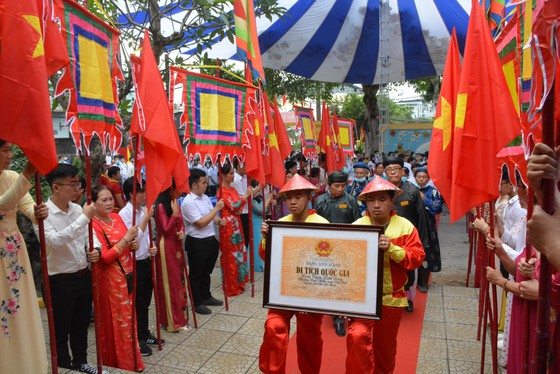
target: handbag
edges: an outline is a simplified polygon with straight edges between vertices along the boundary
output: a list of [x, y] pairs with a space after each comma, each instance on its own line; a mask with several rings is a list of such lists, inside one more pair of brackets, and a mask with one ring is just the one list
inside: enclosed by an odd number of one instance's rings
[[[128, 294], [132, 294], [133, 292], [134, 284], [133, 273], [126, 273], [118, 257], [117, 256], [116, 260], [126, 280]], [[108, 237], [105, 232], [101, 226], [98, 227], [100, 227], [103, 234], [106, 242], [108, 246], [108, 248], [112, 248], [112, 246]]]

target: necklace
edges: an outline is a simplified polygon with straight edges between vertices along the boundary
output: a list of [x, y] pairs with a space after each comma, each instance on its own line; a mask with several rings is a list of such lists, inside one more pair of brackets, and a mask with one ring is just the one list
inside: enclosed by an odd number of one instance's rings
[[95, 217], [102, 223], [107, 226], [111, 228], [113, 228], [113, 225], [114, 223], [111, 217], [108, 217], [110, 221], [110, 223], [108, 223], [103, 220], [98, 216]]

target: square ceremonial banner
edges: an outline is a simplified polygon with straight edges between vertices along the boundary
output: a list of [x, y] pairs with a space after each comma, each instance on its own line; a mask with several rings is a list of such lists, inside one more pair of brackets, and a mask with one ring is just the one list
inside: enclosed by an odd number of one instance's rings
[[352, 156], [354, 155], [354, 146], [353, 131], [356, 121], [342, 118], [338, 118], [339, 134], [338, 141], [339, 145], [342, 149], [344, 154]]
[[263, 307], [308, 312], [376, 319], [381, 319], [382, 281], [383, 253], [378, 250], [379, 235], [383, 232], [383, 227], [376, 226], [308, 223], [298, 223], [278, 221], [269, 221], [269, 230], [266, 240], [266, 259]]
[[119, 42], [120, 32], [93, 14], [76, 2], [71, 0], [56, 0], [56, 15], [61, 23], [61, 30], [70, 61], [70, 65], [62, 74], [56, 88], [56, 97], [68, 90], [69, 96], [69, 101], [67, 109], [66, 120], [77, 148], [81, 147], [81, 135], [85, 140], [85, 145], [89, 150], [89, 144], [94, 134], [98, 135], [104, 147], [107, 145], [112, 151], [116, 152], [122, 141], [122, 134], [117, 127], [121, 128], [121, 121], [118, 111], [118, 99], [117, 80], [124, 81], [118, 60]]
[[[223, 156], [222, 161], [228, 153], [230, 157], [243, 155], [242, 147], [248, 143], [247, 131], [251, 129], [247, 118], [248, 104], [249, 98], [254, 97], [256, 87], [189, 71], [176, 67], [170, 67], [171, 79], [171, 92], [180, 87], [184, 111], [181, 117], [181, 125], [186, 127], [183, 142], [187, 144], [187, 151], [189, 156], [200, 154], [202, 160], [207, 154], [215, 161], [219, 154]], [[170, 95], [170, 107], [174, 104], [172, 95]]]

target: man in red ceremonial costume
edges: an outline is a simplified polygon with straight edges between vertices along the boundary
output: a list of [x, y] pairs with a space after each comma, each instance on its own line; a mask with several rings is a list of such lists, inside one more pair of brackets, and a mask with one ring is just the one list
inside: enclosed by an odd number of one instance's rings
[[397, 215], [393, 209], [396, 196], [403, 192], [399, 188], [379, 176], [375, 176], [358, 197], [367, 203], [367, 214], [353, 223], [355, 224], [385, 226], [385, 233], [380, 235], [378, 246], [384, 253], [383, 266], [382, 307], [381, 320], [374, 320], [358, 318], [351, 318], [349, 322], [347, 345], [346, 374], [365, 374], [369, 373], [382, 374], [393, 373], [397, 348], [397, 336], [403, 310], [408, 304], [404, 288], [408, 278], [407, 271], [419, 267], [425, 256], [422, 244], [417, 231], [410, 221]]
[[[290, 320], [295, 314], [297, 321], [297, 340], [298, 366], [301, 374], [316, 374], [320, 372], [323, 343], [321, 329], [323, 314], [307, 313], [284, 310], [270, 309], [265, 324], [265, 331], [259, 357], [259, 368], [264, 373], [285, 373], [286, 367], [286, 361], [290, 332]], [[302, 222], [329, 223], [327, 220], [308, 208], [312, 193], [317, 191], [317, 187], [298, 174], [295, 174], [282, 188], [278, 193], [279, 197], [283, 198], [291, 214], [280, 219], [280, 221]], [[264, 259], [264, 239], [268, 231], [268, 225], [265, 221], [261, 228], [263, 240], [261, 244], [260, 254]]]

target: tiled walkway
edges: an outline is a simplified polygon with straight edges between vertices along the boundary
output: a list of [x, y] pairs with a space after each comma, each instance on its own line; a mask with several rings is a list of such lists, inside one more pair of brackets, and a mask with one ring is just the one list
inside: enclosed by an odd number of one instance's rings
[[[256, 273], [255, 298], [250, 297], [250, 287], [243, 295], [230, 299], [230, 309], [227, 313], [224, 307], [212, 307], [213, 313], [209, 315], [197, 315], [199, 329], [189, 332], [172, 334], [162, 330], [162, 336], [168, 342], [160, 353], [155, 347], [153, 356], [144, 358], [146, 368], [145, 373], [171, 374], [198, 373], [259, 373], [258, 364], [258, 355], [263, 333], [263, 326], [267, 310], [262, 308], [262, 274]], [[471, 288], [435, 285], [430, 288], [427, 301], [417, 369], [417, 373], [435, 374], [442, 373], [480, 373], [480, 343], [476, 341], [477, 319], [478, 291]], [[96, 364], [94, 330], [92, 325], [90, 329], [90, 364]], [[214, 295], [220, 298], [218, 268], [213, 274]], [[490, 349], [488, 345], [485, 372], [491, 374], [491, 364]], [[45, 334], [47, 331], [46, 313], [42, 309]], [[125, 372], [115, 369], [107, 368], [111, 374]], [[150, 323], [155, 326], [155, 317], [152, 312]], [[73, 373], [62, 369], [60, 373]], [[294, 323], [291, 331], [295, 330]]]

